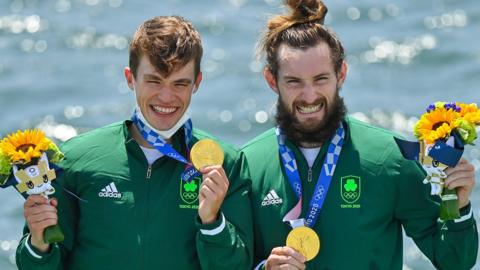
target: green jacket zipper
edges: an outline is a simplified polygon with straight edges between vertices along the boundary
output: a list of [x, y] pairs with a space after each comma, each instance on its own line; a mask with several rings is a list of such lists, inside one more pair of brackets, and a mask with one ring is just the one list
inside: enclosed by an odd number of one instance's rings
[[312, 180], [312, 169], [310, 166], [308, 170], [308, 174], [307, 178], [308, 182], [311, 182]]
[[153, 165], [149, 164], [148, 167], [146, 175], [146, 179], [149, 180], [151, 176], [152, 166]]

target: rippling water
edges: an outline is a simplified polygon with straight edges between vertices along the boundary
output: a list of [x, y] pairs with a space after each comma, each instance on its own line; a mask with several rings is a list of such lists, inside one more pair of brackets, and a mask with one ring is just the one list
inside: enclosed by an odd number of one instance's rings
[[[28, 127], [40, 127], [50, 136], [62, 141], [84, 131], [127, 118], [132, 111], [133, 97], [123, 78], [123, 67], [128, 64], [128, 44], [131, 36], [139, 24], [152, 16], [178, 14], [190, 19], [202, 34], [205, 50], [203, 65], [204, 80], [193, 100], [191, 111], [195, 125], [211, 132], [236, 145], [240, 145], [271, 126], [275, 95], [268, 89], [261, 76], [262, 65], [253, 56], [255, 42], [268, 16], [279, 11], [279, 0], [209, 0], [197, 1], [175, 0], [151, 1], [143, 0], [1, 0], [0, 7], [0, 106], [2, 112], [0, 135]], [[480, 5], [473, 0], [377, 1], [331, 0], [326, 2], [330, 9], [326, 22], [336, 30], [347, 50], [349, 65], [349, 75], [342, 91], [350, 112], [357, 117], [374, 124], [408, 134], [416, 118], [430, 102], [441, 100], [480, 103], [478, 88], [480, 69], [480, 54], [478, 37], [480, 33]], [[0, 220], [0, 269], [14, 269], [14, 251], [23, 226], [22, 211], [22, 198], [12, 190], [1, 190]], [[411, 241], [407, 240], [404, 251], [405, 269], [433, 269]], [[480, 147], [468, 147], [466, 154], [478, 170], [480, 166]], [[477, 187], [471, 197], [476, 206], [480, 203], [480, 192]]]

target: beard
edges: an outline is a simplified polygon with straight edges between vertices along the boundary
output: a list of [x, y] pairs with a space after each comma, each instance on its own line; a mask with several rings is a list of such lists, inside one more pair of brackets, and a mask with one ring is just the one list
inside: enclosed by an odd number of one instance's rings
[[331, 105], [328, 105], [325, 98], [320, 98], [313, 104], [318, 104], [323, 101], [325, 111], [323, 119], [314, 123], [307, 121], [303, 123], [300, 122], [293, 111], [296, 107], [296, 105], [307, 105], [301, 102], [292, 104], [292, 111], [289, 111], [287, 105], [284, 104], [280, 95], [277, 104], [276, 122], [288, 139], [297, 145], [307, 145], [315, 147], [322, 144], [333, 136], [340, 124], [344, 120], [347, 110], [343, 98], [339, 96], [339, 88], [337, 90]]

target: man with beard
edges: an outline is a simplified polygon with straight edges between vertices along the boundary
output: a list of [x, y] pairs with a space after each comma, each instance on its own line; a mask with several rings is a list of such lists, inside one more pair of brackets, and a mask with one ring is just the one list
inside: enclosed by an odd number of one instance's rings
[[438, 269], [469, 269], [474, 265], [478, 248], [478, 235], [469, 200], [475, 182], [474, 167], [463, 159], [455, 168], [448, 169], [447, 188], [457, 189], [461, 218], [451, 221], [439, 221], [439, 207], [429, 195], [429, 188], [421, 182], [426, 176], [417, 163], [403, 158], [391, 132], [365, 124], [346, 116], [346, 109], [339, 92], [346, 78], [347, 70], [343, 47], [334, 33], [322, 25], [327, 10], [321, 1], [290, 0], [286, 3], [292, 10], [291, 14], [273, 17], [259, 48], [266, 57], [265, 78], [271, 89], [279, 95], [276, 118], [278, 126], [257, 137], [243, 147], [252, 181], [252, 209], [254, 220], [254, 260], [257, 268], [274, 269], [354, 269], [402, 269], [402, 227]]

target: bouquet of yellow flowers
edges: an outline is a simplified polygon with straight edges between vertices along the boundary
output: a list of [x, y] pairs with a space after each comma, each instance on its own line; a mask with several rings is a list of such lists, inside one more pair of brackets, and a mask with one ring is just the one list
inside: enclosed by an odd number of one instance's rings
[[[55, 144], [45, 136], [43, 132], [39, 130], [26, 130], [9, 135], [0, 141], [0, 187], [4, 188], [12, 186], [25, 197], [34, 194], [38, 194], [47, 198], [56, 191], [50, 183], [56, 178], [55, 170], [50, 167], [57, 167], [53, 164], [60, 162], [63, 158], [63, 155]], [[44, 233], [44, 238], [46, 243], [63, 242], [64, 236], [57, 224], [46, 229]]]
[[446, 168], [451, 167], [455, 167], [462, 155], [464, 150], [464, 145], [473, 143], [477, 137], [476, 127], [480, 124], [480, 111], [475, 104], [466, 104], [454, 102], [449, 103], [445, 102], [437, 102], [430, 105], [414, 127], [414, 133], [419, 142], [415, 144], [395, 138], [405, 158], [418, 160], [427, 173], [424, 183], [431, 183], [431, 195], [439, 195], [441, 199], [440, 212], [440, 219], [445, 220], [452, 220], [459, 217], [458, 198], [455, 190], [450, 190], [444, 187], [444, 183], [447, 176], [445, 172]]
[[429, 106], [426, 113], [422, 115], [420, 119], [416, 124], [414, 129], [414, 133], [417, 138], [426, 142], [426, 144], [433, 144], [439, 140], [446, 140], [456, 133], [464, 144], [472, 144], [477, 137], [476, 126], [480, 124], [480, 112], [476, 104], [450, 103], [442, 102], [438, 102]]

